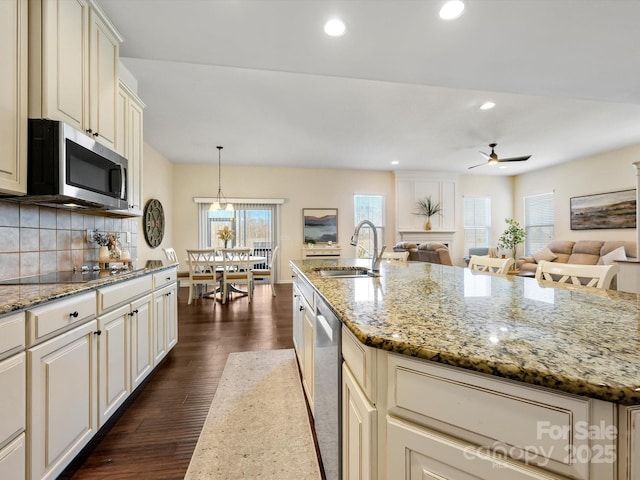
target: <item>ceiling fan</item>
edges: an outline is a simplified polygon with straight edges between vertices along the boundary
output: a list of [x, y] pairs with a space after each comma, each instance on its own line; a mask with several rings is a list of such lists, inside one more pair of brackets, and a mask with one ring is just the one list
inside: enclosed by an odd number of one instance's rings
[[497, 145], [496, 143], [489, 144], [491, 150], [491, 154], [487, 154], [483, 152], [480, 152], [489, 162], [476, 165], [469, 167], [469, 169], [475, 168], [480, 166], [489, 164], [489, 165], [506, 162], [527, 161], [531, 156], [531, 155], [501, 159], [500, 160], [494, 150]]

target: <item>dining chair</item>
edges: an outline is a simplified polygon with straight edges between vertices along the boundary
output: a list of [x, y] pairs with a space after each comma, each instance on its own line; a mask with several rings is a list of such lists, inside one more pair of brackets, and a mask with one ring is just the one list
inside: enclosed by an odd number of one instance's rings
[[408, 261], [408, 259], [410, 252], [408, 251], [405, 251], [401, 252], [383, 252], [382, 256], [382, 260], [383, 259], [391, 261], [399, 261], [404, 262]]
[[253, 269], [252, 271], [253, 279], [267, 279], [270, 284], [273, 296], [276, 296], [276, 292], [274, 287], [275, 277], [275, 268], [277, 255], [279, 250], [279, 246], [276, 246], [272, 252], [271, 258], [268, 265], [268, 269]]
[[175, 249], [172, 247], [167, 247], [162, 249], [168, 262], [177, 264], [178, 266], [177, 276], [178, 282], [178, 286], [182, 286], [180, 284], [189, 282], [189, 271], [180, 271], [180, 265]]
[[191, 304], [196, 288], [199, 292], [202, 287], [207, 288], [207, 285], [213, 285], [215, 291], [221, 279], [222, 275], [218, 270], [215, 255], [215, 250], [211, 249], [188, 249], [187, 251], [189, 266], [189, 295], [188, 304]]
[[538, 264], [535, 277], [538, 281], [542, 280], [560, 283], [569, 283], [573, 285], [593, 287], [603, 289], [609, 289], [614, 278], [617, 274], [619, 270], [618, 264], [606, 265], [590, 265], [559, 263], [541, 260]]
[[247, 289], [246, 293], [250, 304], [252, 300], [253, 290], [253, 277], [251, 269], [250, 248], [234, 248], [232, 249], [222, 249], [222, 260], [223, 264], [222, 279], [222, 303], [226, 303], [232, 291], [240, 292], [244, 294], [246, 292], [238, 290], [235, 286], [239, 284], [247, 284]]
[[506, 258], [494, 258], [487, 256], [472, 255], [469, 262], [469, 267], [472, 271], [493, 273], [500, 274], [507, 274], [510, 268], [512, 268], [515, 262], [513, 258], [510, 257]]

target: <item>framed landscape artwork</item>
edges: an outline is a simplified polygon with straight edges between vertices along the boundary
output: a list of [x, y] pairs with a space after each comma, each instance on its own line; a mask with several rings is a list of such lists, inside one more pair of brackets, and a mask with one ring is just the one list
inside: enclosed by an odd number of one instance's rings
[[636, 189], [627, 190], [570, 198], [570, 226], [571, 230], [636, 228]]
[[338, 209], [333, 209], [303, 208], [303, 217], [304, 229], [303, 233], [304, 243], [320, 243], [337, 242], [338, 236], [337, 223]]

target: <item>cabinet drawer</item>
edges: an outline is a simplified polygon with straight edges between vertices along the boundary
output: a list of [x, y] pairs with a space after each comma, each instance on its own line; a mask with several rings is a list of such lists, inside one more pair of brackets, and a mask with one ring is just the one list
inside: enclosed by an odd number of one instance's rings
[[0, 446], [4, 445], [7, 441], [14, 437], [21, 432], [25, 430], [26, 418], [26, 413], [25, 409], [26, 401], [26, 354], [22, 352], [0, 362], [0, 401]]
[[[527, 463], [536, 464], [574, 478], [588, 479], [590, 464], [575, 454], [597, 454], [602, 448], [604, 452], [615, 447], [615, 436], [606, 435], [606, 431], [614, 426], [615, 414], [613, 407], [607, 403], [555, 392], [469, 372], [428, 362], [403, 358], [391, 353], [388, 358], [389, 372], [389, 413], [409, 419], [414, 422], [443, 431], [480, 445], [490, 450], [498, 451], [519, 459], [527, 458]], [[598, 430], [602, 435], [593, 440], [585, 429], [598, 424]], [[594, 448], [594, 442], [600, 445]], [[600, 468], [608, 467], [604, 463]]]
[[164, 270], [160, 272], [153, 274], [153, 290], [157, 289], [169, 284], [175, 282], [177, 278], [177, 271], [174, 269], [167, 269], [169, 270]]
[[145, 276], [106, 287], [98, 289], [98, 312], [99, 314], [110, 309], [127, 303], [147, 293], [151, 292], [153, 279], [152, 275], [145, 275]]
[[26, 438], [25, 433], [23, 433], [5, 447], [0, 450], [0, 478], [5, 479], [22, 479], [26, 478]]
[[62, 300], [50, 302], [27, 311], [28, 332], [28, 342], [30, 346], [52, 336], [55, 332], [60, 333], [64, 330], [76, 325], [78, 325], [95, 316], [96, 312], [96, 302], [95, 291], [71, 296]]
[[347, 327], [343, 325], [342, 330], [342, 352], [343, 358], [359, 385], [372, 403], [376, 404], [374, 381], [376, 377], [375, 349], [367, 347], [361, 343]]
[[13, 354], [25, 349], [26, 328], [25, 327], [25, 316], [24, 312], [21, 312], [8, 315], [4, 317], [0, 318], [0, 359], [5, 358]]
[[313, 289], [310, 284], [303, 280], [298, 276], [294, 276], [294, 283], [298, 288], [300, 292], [312, 310], [315, 310], [314, 295]]

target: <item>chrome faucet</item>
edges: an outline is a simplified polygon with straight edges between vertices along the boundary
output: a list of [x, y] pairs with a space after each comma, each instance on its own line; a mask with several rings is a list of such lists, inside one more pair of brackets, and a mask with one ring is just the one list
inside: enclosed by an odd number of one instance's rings
[[379, 255], [377, 251], [378, 249], [378, 243], [377, 230], [374, 224], [369, 220], [364, 219], [356, 227], [354, 233], [351, 238], [351, 245], [357, 246], [360, 229], [366, 224], [372, 229], [373, 233], [374, 246], [372, 256], [372, 264], [370, 272], [375, 273], [379, 272], [380, 263], [382, 255], [387, 246], [383, 245], [381, 249]]

